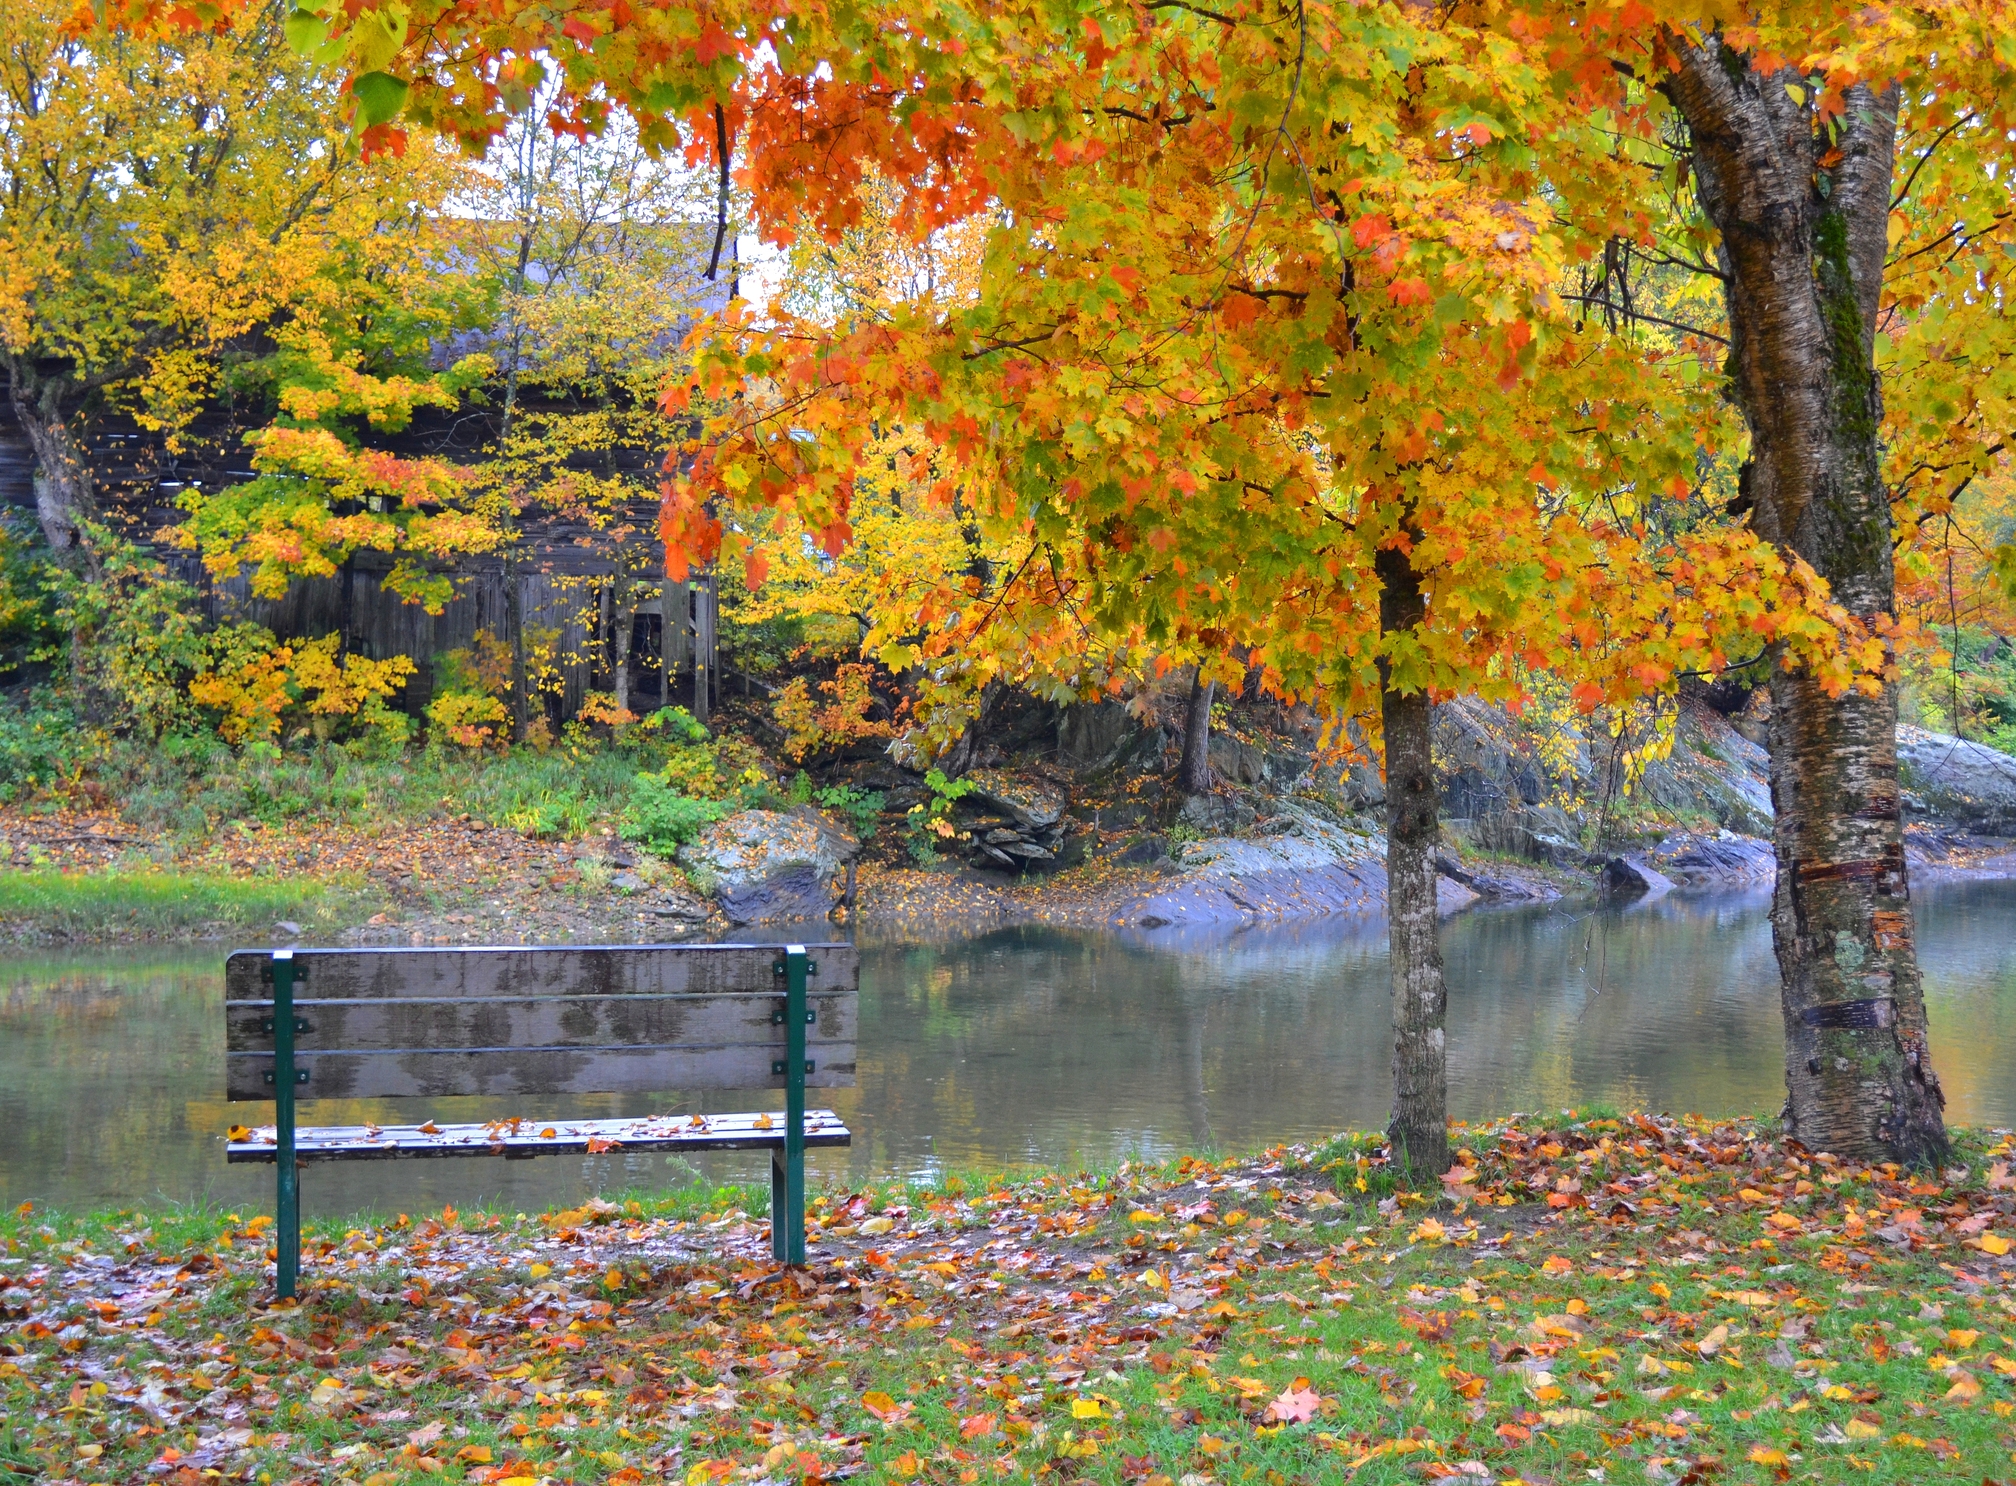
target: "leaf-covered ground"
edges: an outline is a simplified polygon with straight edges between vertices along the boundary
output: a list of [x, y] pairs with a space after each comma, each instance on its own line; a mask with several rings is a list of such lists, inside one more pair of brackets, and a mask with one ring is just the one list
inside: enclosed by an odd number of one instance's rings
[[2009, 1480], [2016, 1477], [2016, 1192], [2005, 1135], [1966, 1134], [1941, 1176], [1862, 1168], [1788, 1148], [1757, 1124], [1588, 1114], [1462, 1130], [1464, 1159], [1438, 1199], [1396, 1192], [1370, 1141], [1120, 1171], [824, 1194], [808, 1270], [772, 1266], [754, 1192], [734, 1189], [525, 1217], [444, 1214], [313, 1233], [301, 1304], [271, 1303], [268, 1220], [226, 1215], [11, 1216], [0, 1230], [0, 1478], [73, 1482], [555, 1483], [1030, 1480], [1286, 1486], [1287, 1481], [1698, 1482]]

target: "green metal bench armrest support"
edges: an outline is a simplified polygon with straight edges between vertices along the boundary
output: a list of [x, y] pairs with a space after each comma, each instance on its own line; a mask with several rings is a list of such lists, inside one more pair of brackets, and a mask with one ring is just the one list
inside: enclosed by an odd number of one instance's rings
[[300, 1255], [299, 1170], [296, 1155], [296, 1095], [294, 991], [297, 967], [291, 950], [278, 950], [273, 953], [270, 971], [274, 995], [273, 1007], [276, 1159], [276, 1294], [281, 1300], [295, 1298]]
[[771, 1173], [773, 1257], [781, 1263], [801, 1267], [806, 1261], [804, 1227], [804, 1179], [807, 991], [809, 959], [804, 945], [790, 945], [776, 967], [784, 976], [786, 991], [784, 1014], [786, 1030], [786, 1122], [784, 1150], [773, 1152]]

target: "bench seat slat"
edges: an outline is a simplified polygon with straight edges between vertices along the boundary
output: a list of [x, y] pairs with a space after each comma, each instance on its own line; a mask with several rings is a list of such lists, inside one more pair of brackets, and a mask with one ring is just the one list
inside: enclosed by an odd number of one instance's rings
[[[728, 1047], [500, 1048], [447, 1050], [413, 1049], [368, 1053], [303, 1051], [296, 1054], [296, 1067], [309, 1075], [296, 1089], [300, 1099], [477, 1096], [514, 1097], [545, 1094], [641, 1092], [654, 1094], [678, 1089], [783, 1088], [784, 1078], [771, 1070], [782, 1049], [748, 1044]], [[271, 1053], [236, 1053], [225, 1056], [228, 1100], [271, 1100]], [[851, 1042], [808, 1043], [808, 1056], [816, 1066], [806, 1078], [807, 1087], [851, 1087], [855, 1080], [855, 1044]]]
[[[296, 1017], [307, 1029], [297, 1032], [296, 1047], [303, 1053], [331, 1050], [366, 1052], [424, 1047], [444, 1049], [575, 1047], [772, 1045], [781, 1057], [786, 1029], [771, 1020], [783, 997], [769, 991], [716, 994], [586, 996], [327, 999], [305, 993], [294, 998]], [[273, 1045], [271, 1000], [252, 1000], [226, 1003], [226, 1044], [230, 1052], [270, 1052]], [[808, 1045], [852, 1040], [855, 996], [837, 988], [807, 997], [816, 1020], [806, 1027]]]
[[[608, 1146], [612, 1154], [624, 1151], [783, 1149], [786, 1123], [780, 1112], [592, 1120], [523, 1120], [513, 1133], [511, 1120], [438, 1126], [433, 1132], [414, 1126], [356, 1126], [300, 1127], [296, 1133], [298, 1162], [500, 1155], [507, 1158], [586, 1153], [591, 1142]], [[844, 1147], [851, 1144], [851, 1133], [831, 1110], [807, 1110], [805, 1118], [806, 1147]], [[252, 1131], [250, 1139], [227, 1144], [229, 1163], [273, 1163], [275, 1134], [270, 1126]]]
[[[783, 991], [772, 967], [783, 951], [776, 945], [705, 945], [697, 946], [597, 946], [441, 948], [295, 951], [294, 962], [303, 973], [296, 999], [437, 999], [448, 997], [574, 996], [581, 997]], [[814, 997], [828, 990], [851, 990], [858, 984], [858, 957], [853, 945], [829, 943], [805, 946], [813, 969], [808, 988]], [[243, 950], [230, 956], [226, 965], [226, 1001], [256, 1001], [269, 997], [270, 954]]]

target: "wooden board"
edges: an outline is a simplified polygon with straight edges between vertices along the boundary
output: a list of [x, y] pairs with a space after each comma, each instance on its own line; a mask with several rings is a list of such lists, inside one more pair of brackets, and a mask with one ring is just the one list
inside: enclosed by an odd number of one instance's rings
[[[497, 1155], [521, 1160], [540, 1155], [588, 1154], [590, 1145], [609, 1151], [740, 1149], [782, 1149], [785, 1122], [780, 1112], [599, 1120], [498, 1122], [440, 1126], [430, 1131], [414, 1126], [299, 1127], [296, 1136], [298, 1161], [378, 1160]], [[852, 1135], [831, 1110], [805, 1111], [806, 1147], [846, 1147]], [[232, 1163], [274, 1163], [274, 1132], [271, 1126], [251, 1131], [249, 1139], [227, 1143], [227, 1160]]]
[[[707, 1047], [746, 1044], [783, 1049], [786, 1028], [772, 1020], [784, 997], [769, 992], [708, 995], [403, 999], [319, 1000], [296, 1002], [298, 1052], [430, 1049], [662, 1046]], [[816, 1019], [806, 1026], [807, 1047], [853, 1041], [856, 996], [821, 988], [808, 996], [807, 1006]], [[226, 1044], [231, 1053], [271, 1051], [271, 1001], [226, 1003]]]
[[[661, 996], [708, 993], [783, 991], [782, 980], [772, 969], [784, 952], [780, 945], [489, 947], [297, 951], [296, 1004], [321, 1000], [545, 997]], [[813, 968], [807, 987], [812, 994], [855, 990], [858, 985], [858, 955], [851, 944], [829, 943], [805, 945]], [[264, 977], [271, 952], [239, 951], [227, 958], [226, 1002], [270, 1002], [271, 985]]]
[[[782, 1055], [781, 1045], [692, 1047], [420, 1049], [358, 1053], [297, 1051], [296, 1066], [310, 1076], [295, 1090], [299, 1099], [387, 1097], [514, 1096], [586, 1093], [653, 1092], [686, 1089], [784, 1088], [785, 1079], [771, 1067]], [[274, 1087], [265, 1081], [274, 1064], [271, 1053], [226, 1054], [227, 1100], [271, 1100]], [[807, 1087], [845, 1087], [855, 1083], [855, 1046], [851, 1042], [808, 1045], [808, 1058], [816, 1065], [805, 1079]]]
[[[782, 947], [773, 945], [656, 946], [298, 951], [296, 1069], [308, 1075], [296, 1097], [321, 1098], [636, 1092], [707, 1088], [783, 1088], [784, 1078], [772, 1065], [783, 1057], [787, 1028], [773, 1018], [783, 1005]], [[858, 956], [850, 944], [807, 945], [816, 974], [808, 977], [808, 1087], [848, 1086], [854, 1083]], [[272, 1098], [270, 953], [240, 951], [226, 961], [226, 1097], [237, 1102]]]

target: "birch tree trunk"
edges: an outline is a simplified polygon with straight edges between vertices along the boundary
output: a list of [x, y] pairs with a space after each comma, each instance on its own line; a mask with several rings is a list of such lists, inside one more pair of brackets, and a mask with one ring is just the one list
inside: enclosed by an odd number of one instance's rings
[[[1692, 132], [1692, 168], [1702, 206], [1718, 231], [1731, 335], [1728, 372], [1752, 439], [1738, 500], [1761, 535], [1814, 566], [1849, 613], [1869, 621], [1895, 612], [1891, 510], [1880, 457], [1881, 399], [1873, 357], [1893, 182], [1898, 96], [1850, 87], [1845, 112], [1830, 123], [1788, 92], [1785, 75], [1763, 76], [1714, 36], [1701, 45], [1676, 44], [1682, 67], [1662, 84]], [[1787, 1131], [1811, 1149], [1860, 1160], [1937, 1161], [1947, 1152], [1940, 1085], [1930, 1066], [1901, 827], [1894, 686], [1831, 698], [1809, 675], [1772, 666], [1770, 753], [1778, 873], [1772, 915], [1786, 1029]]]
[[[1436, 892], [1437, 802], [1432, 758], [1431, 703], [1426, 691], [1401, 692], [1392, 685], [1389, 664], [1382, 657], [1380, 668], [1388, 842], [1387, 857], [1390, 964], [1393, 1004], [1395, 1101], [1388, 1132], [1395, 1161], [1417, 1178], [1438, 1179], [1448, 1168], [1445, 1020], [1447, 994], [1439, 948]], [[1412, 629], [1425, 619], [1426, 607], [1417, 576], [1406, 554], [1383, 548], [1376, 555], [1382, 634]]]
[[620, 711], [628, 710], [631, 696], [630, 666], [635, 624], [635, 593], [626, 593], [626, 597], [615, 605], [612, 637], [612, 688], [615, 708]]
[[1184, 738], [1178, 772], [1179, 787], [1186, 797], [1210, 793], [1209, 735], [1211, 711], [1215, 682], [1203, 680], [1201, 667], [1193, 680], [1186, 707]]

